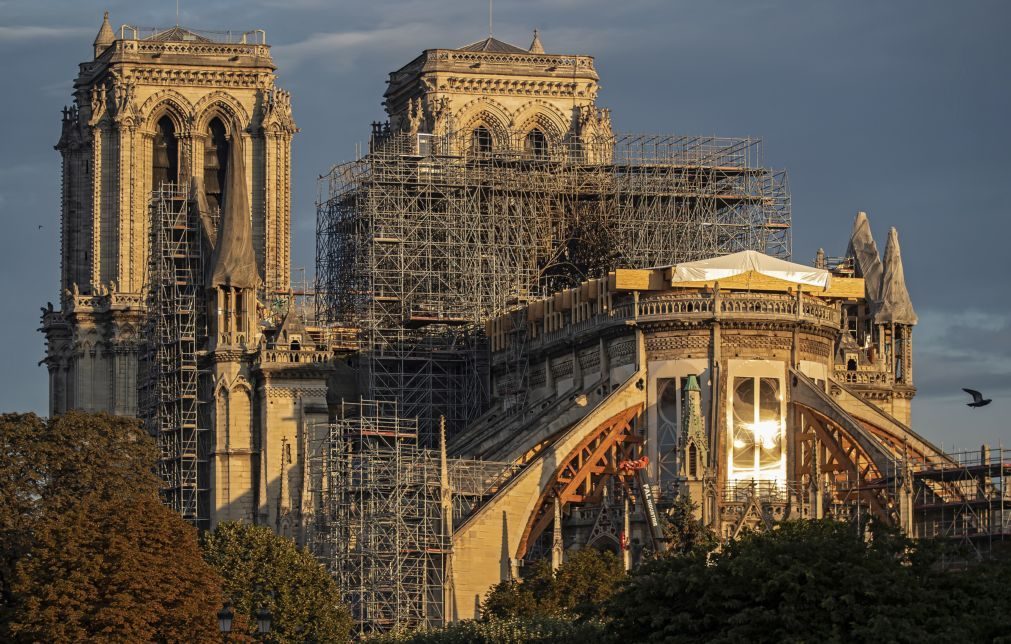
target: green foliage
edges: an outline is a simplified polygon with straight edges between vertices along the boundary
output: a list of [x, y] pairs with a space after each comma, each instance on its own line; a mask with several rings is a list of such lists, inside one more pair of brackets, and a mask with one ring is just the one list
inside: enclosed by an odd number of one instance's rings
[[625, 576], [621, 562], [613, 553], [598, 551], [594, 549], [582, 549], [571, 554], [554, 574], [546, 561], [537, 562], [522, 581], [505, 581], [493, 587], [482, 606], [482, 613], [487, 619], [508, 620], [516, 618], [577, 616], [582, 617], [599, 616], [605, 602], [617, 589]]
[[275, 535], [269, 528], [234, 522], [221, 523], [214, 532], [205, 535], [203, 545], [205, 560], [224, 578], [224, 592], [231, 602], [237, 615], [244, 615], [252, 633], [255, 629], [255, 613], [262, 605], [272, 614], [271, 641], [348, 642], [352, 624], [349, 613], [340, 600], [341, 596], [335, 581], [308, 551], [301, 550], [289, 539]]
[[666, 511], [663, 529], [668, 549], [658, 555], [662, 557], [688, 554], [695, 551], [705, 553], [713, 551], [718, 545], [718, 540], [714, 532], [696, 516], [697, 505], [687, 495], [678, 495]]
[[568, 618], [538, 616], [534, 617], [507, 619], [494, 619], [482, 621], [467, 620], [450, 625], [444, 629], [378, 637], [368, 641], [386, 644], [410, 643], [415, 644], [523, 644], [528, 643], [587, 644], [599, 640], [603, 634], [603, 625], [599, 620], [582, 621], [578, 622]]
[[159, 502], [159, 481], [153, 473], [155, 446], [136, 421], [107, 415], [74, 412], [45, 422], [33, 415], [3, 415], [0, 419], [1, 504], [12, 513], [4, 518], [4, 638], [19, 641], [214, 641], [216, 628], [215, 613], [220, 603], [219, 579], [201, 558], [195, 530]]
[[48, 456], [43, 452], [44, 445], [39, 438], [46, 433], [46, 423], [34, 414], [5, 414], [0, 417], [0, 627], [7, 622], [16, 603], [12, 587], [15, 580], [17, 564], [31, 548], [33, 528], [39, 519], [42, 509], [42, 495], [46, 488]]
[[851, 526], [831, 521], [785, 522], [772, 532], [745, 535], [711, 556], [699, 550], [646, 563], [610, 602], [608, 630], [615, 639], [646, 642], [841, 641], [988, 641], [1011, 630], [1010, 601], [1000, 584], [1000, 573], [981, 569], [962, 575], [941, 571], [934, 557], [892, 531], [878, 529], [872, 541], [859, 537]]

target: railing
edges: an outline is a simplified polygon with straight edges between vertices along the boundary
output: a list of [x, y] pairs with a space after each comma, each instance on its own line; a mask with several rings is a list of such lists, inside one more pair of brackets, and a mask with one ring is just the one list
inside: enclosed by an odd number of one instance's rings
[[638, 306], [638, 319], [647, 320], [675, 317], [694, 318], [716, 318], [723, 319], [746, 318], [797, 320], [838, 327], [841, 321], [840, 309], [833, 305], [826, 304], [812, 297], [802, 295], [799, 299], [792, 295], [753, 293], [723, 293], [718, 297], [714, 294], [685, 293], [642, 298]]
[[156, 40], [159, 36], [173, 32], [180, 37], [171, 41], [188, 42], [206, 42], [222, 44], [267, 45], [265, 30], [260, 29], [237, 31], [230, 30], [220, 31], [214, 31], [194, 29], [183, 27], [146, 27], [127, 25], [122, 25], [120, 29], [120, 39], [145, 40]]
[[[632, 320], [647, 321], [659, 321], [673, 319], [700, 320], [723, 319], [744, 319], [802, 321], [839, 329], [841, 322], [841, 312], [838, 307], [824, 303], [812, 297], [774, 294], [744, 293], [724, 293], [720, 295], [688, 292], [690, 293], [642, 297], [637, 304], [631, 301], [622, 302], [608, 310], [575, 323], [563, 322], [563, 326], [553, 331], [535, 333], [528, 343], [527, 350], [544, 347], [562, 340], [571, 340], [586, 332]], [[509, 351], [509, 340], [497, 354]]]
[[872, 385], [885, 385], [889, 386], [894, 384], [894, 375], [888, 372], [872, 371], [850, 371], [843, 368], [835, 368], [833, 375], [835, 379], [847, 384]]
[[335, 354], [331, 351], [301, 350], [270, 349], [260, 352], [257, 363], [264, 364], [315, 364], [326, 363], [332, 361]]
[[756, 497], [759, 501], [782, 502], [788, 502], [791, 496], [799, 498], [803, 497], [806, 491], [800, 483], [795, 481], [769, 480], [739, 480], [737, 481], [727, 481], [722, 490], [722, 501], [727, 502], [746, 502]]
[[96, 312], [102, 312], [121, 307], [146, 307], [146, 296], [138, 293], [105, 292], [100, 294], [84, 295], [69, 293], [65, 295], [64, 302], [65, 313], [77, 310], [91, 309]]

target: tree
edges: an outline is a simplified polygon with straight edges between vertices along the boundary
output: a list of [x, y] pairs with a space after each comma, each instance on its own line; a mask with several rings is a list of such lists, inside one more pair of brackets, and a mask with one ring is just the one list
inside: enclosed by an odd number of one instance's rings
[[41, 500], [45, 487], [47, 458], [41, 452], [39, 439], [46, 431], [45, 422], [34, 414], [5, 414], [0, 417], [0, 639], [4, 639], [3, 626], [7, 624], [16, 603], [13, 590], [17, 564], [31, 548], [34, 526], [41, 512]]
[[611, 552], [588, 548], [573, 552], [554, 574], [546, 561], [537, 562], [527, 576], [521, 581], [508, 580], [501, 582], [491, 590], [482, 605], [482, 615], [489, 619], [507, 619], [541, 617], [575, 617], [586, 618], [599, 616], [606, 602], [626, 577], [620, 560]]
[[452, 624], [440, 629], [407, 633], [394, 633], [369, 639], [376, 644], [529, 644], [590, 644], [602, 640], [603, 626], [601, 622], [594, 620], [576, 622], [569, 618], [536, 616], [535, 617], [485, 620], [466, 620]]
[[[942, 571], [930, 553], [892, 531], [878, 528], [869, 542], [850, 525], [827, 520], [786, 522], [773, 531], [745, 535], [711, 556], [699, 550], [646, 563], [611, 601], [607, 613], [612, 619], [608, 629], [616, 640], [651, 642], [810, 641], [988, 641], [1008, 627], [1008, 601], [995, 573], [966, 576]], [[974, 610], [968, 598], [973, 596], [985, 599], [986, 612]]]
[[523, 619], [539, 616], [554, 615], [558, 610], [554, 604], [552, 591], [554, 576], [548, 561], [540, 560], [532, 565], [522, 580], [507, 579], [495, 585], [489, 592], [481, 606], [481, 617], [486, 620]]
[[224, 590], [237, 615], [243, 615], [252, 628], [256, 626], [255, 614], [262, 606], [272, 614], [271, 641], [345, 642], [349, 640], [352, 625], [349, 612], [341, 601], [341, 595], [335, 581], [309, 552], [297, 548], [293, 541], [274, 534], [269, 528], [234, 522], [218, 524], [215, 532], [204, 535], [203, 546], [205, 560], [224, 578]]
[[23, 599], [11, 627], [12, 635], [31, 641], [80, 641], [95, 639], [147, 642], [218, 641], [215, 614], [221, 598], [218, 576], [201, 558], [195, 530], [162, 504], [154, 490], [144, 494], [125, 494], [118, 498], [89, 494], [58, 520], [46, 522], [37, 532], [37, 543], [30, 555], [19, 564], [15, 592]]
[[213, 641], [216, 637], [215, 613], [220, 605], [219, 579], [201, 558], [195, 530], [159, 501], [160, 480], [153, 473], [156, 452], [154, 443], [133, 419], [75, 412], [44, 422], [33, 416], [4, 415], [0, 424], [4, 455], [32, 464], [27, 483], [19, 487], [3, 474], [3, 497], [19, 511], [17, 540], [27, 539], [30, 545], [4, 563], [14, 571], [9, 586], [10, 600], [7, 615], [7, 637], [25, 641], [77, 641], [95, 639], [142, 641]]
[[610, 551], [597, 551], [591, 547], [574, 552], [556, 571], [550, 595], [552, 603], [562, 612], [569, 612], [581, 617], [600, 616], [607, 600], [615, 593], [626, 576], [621, 560]]
[[658, 555], [663, 556], [682, 555], [695, 551], [710, 552], [718, 546], [718, 540], [714, 532], [696, 516], [697, 505], [686, 495], [677, 495], [670, 507], [666, 510], [663, 528], [667, 549]]

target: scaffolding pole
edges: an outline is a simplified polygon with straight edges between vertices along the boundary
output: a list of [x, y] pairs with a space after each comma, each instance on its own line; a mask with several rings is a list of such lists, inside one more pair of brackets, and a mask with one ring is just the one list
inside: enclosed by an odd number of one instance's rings
[[1000, 447], [992, 449], [984, 445], [978, 450], [953, 453], [917, 461], [911, 468], [916, 485], [914, 492], [914, 536], [920, 538], [949, 540], [964, 545], [977, 557], [989, 556], [997, 544], [1011, 539], [1011, 489], [1006, 488], [1011, 476], [1011, 449]]
[[[358, 636], [395, 630], [442, 626], [447, 620], [445, 601], [451, 544], [450, 527], [470, 514], [516, 470], [509, 464], [448, 458], [444, 473], [440, 451], [420, 448], [417, 439], [417, 421], [400, 415], [397, 403], [364, 400], [354, 403], [341, 402], [335, 422], [312, 430], [315, 444], [310, 447], [309, 473], [314, 510], [307, 515], [307, 543], [311, 551], [336, 578], [344, 600], [349, 605]], [[447, 480], [451, 491], [453, 521], [445, 521], [443, 514]]]
[[626, 135], [591, 141], [573, 140], [550, 149], [527, 150], [517, 141], [508, 152], [475, 152], [460, 145], [469, 133], [452, 133], [446, 136], [389, 134], [380, 128], [364, 158], [335, 167], [320, 180], [317, 207], [317, 320], [333, 328], [357, 327], [362, 391], [369, 399], [398, 401], [402, 415], [418, 418], [421, 444], [434, 447], [439, 417], [445, 416], [450, 437], [484, 411], [490, 398], [482, 323], [522, 302], [619, 268], [642, 268], [694, 260], [750, 249], [786, 258], [790, 257], [790, 202], [785, 173], [762, 167], [760, 140], [705, 137]]
[[183, 184], [163, 183], [152, 195], [150, 202], [150, 286], [148, 294], [148, 315], [145, 327], [144, 374], [141, 391], [142, 416], [149, 431], [156, 439], [159, 447], [159, 472], [163, 481], [163, 494], [167, 504], [186, 520], [200, 528], [208, 528], [209, 504], [207, 496], [207, 429], [201, 422], [197, 349], [202, 304], [203, 262], [199, 223], [188, 206], [188, 187]]

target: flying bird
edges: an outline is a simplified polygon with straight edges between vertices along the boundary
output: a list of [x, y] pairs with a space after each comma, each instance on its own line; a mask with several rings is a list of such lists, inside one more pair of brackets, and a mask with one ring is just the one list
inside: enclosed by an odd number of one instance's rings
[[972, 396], [973, 402], [967, 404], [967, 406], [976, 408], [986, 406], [993, 401], [990, 399], [984, 399], [980, 392], [972, 389], [962, 388], [965, 392]]

